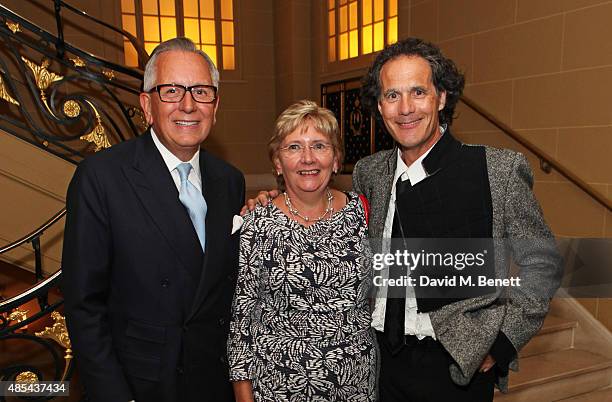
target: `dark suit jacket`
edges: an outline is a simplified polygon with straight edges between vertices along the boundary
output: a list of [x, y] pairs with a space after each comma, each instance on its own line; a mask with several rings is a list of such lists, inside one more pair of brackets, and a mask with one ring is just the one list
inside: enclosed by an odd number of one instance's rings
[[178, 198], [178, 192], [170, 174], [149, 133], [142, 136], [89, 157], [80, 164], [69, 187], [63, 257], [63, 288], [66, 304], [67, 323], [80, 372], [90, 399], [94, 401], [150, 401], [233, 400], [225, 352], [231, 304], [236, 279], [239, 241], [239, 233], [231, 235], [233, 215], [238, 214], [244, 200], [244, 177], [237, 169], [201, 149], [200, 156], [204, 197], [208, 207], [206, 222], [206, 249], [203, 253], [189, 216]]

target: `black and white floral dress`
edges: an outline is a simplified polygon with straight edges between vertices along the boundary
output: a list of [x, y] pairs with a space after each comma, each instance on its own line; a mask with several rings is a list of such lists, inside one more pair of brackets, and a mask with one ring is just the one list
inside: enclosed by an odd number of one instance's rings
[[228, 348], [231, 381], [252, 380], [255, 401], [375, 401], [377, 350], [370, 325], [371, 319], [368, 302], [371, 279], [371, 268], [367, 254], [367, 228], [363, 206], [356, 193], [348, 193], [348, 204], [329, 219], [305, 227], [292, 220], [271, 203], [265, 207], [259, 206], [245, 217], [241, 235], [239, 276], [234, 301]]

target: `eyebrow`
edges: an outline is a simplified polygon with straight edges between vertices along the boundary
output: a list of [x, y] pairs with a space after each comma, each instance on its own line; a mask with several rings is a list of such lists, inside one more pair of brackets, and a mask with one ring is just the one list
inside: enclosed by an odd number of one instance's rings
[[[416, 90], [420, 90], [420, 91], [428, 93], [429, 91], [427, 88], [420, 85], [415, 85], [417, 86], [408, 87], [407, 92], [412, 92]], [[383, 92], [383, 95], [387, 95], [394, 92], [399, 93], [404, 92], [406, 92], [399, 89], [395, 88], [390, 88]]]

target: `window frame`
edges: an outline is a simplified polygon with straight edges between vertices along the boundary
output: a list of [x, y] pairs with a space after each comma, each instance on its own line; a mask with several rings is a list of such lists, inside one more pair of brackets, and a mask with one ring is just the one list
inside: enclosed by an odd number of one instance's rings
[[[234, 69], [229, 70], [222, 68], [223, 64], [223, 50], [222, 21], [228, 21], [221, 18], [221, 2], [224, 0], [213, 0], [215, 6], [214, 15], [215, 35], [216, 65], [221, 77], [224, 81], [242, 79], [242, 59], [240, 41], [241, 43], [240, 16], [240, 11], [239, 0], [232, 0], [233, 43], [234, 53]], [[135, 35], [144, 46], [145, 42], [144, 33], [144, 20], [142, 0], [131, 0], [134, 5], [134, 14], [136, 31]], [[184, 13], [183, 0], [174, 0], [176, 31], [176, 36], [185, 36], [185, 18]], [[158, 12], [157, 16], [160, 36], [159, 35], [160, 43], [162, 40], [162, 31], [159, 1], [158, 2]], [[123, 17], [126, 13], [123, 9], [122, 1], [119, 0], [119, 6], [121, 13], [121, 23], [123, 27]], [[126, 63], [125, 54], [125, 48], [123, 51], [123, 62]], [[202, 20], [202, 17], [198, 17], [198, 22]], [[145, 66], [139, 66], [141, 69]]]
[[[377, 53], [383, 49], [374, 50], [374, 35], [372, 39], [372, 50], [364, 54], [363, 27], [363, 0], [343, 0], [344, 4], [339, 0], [325, 0], [323, 6], [325, 33], [325, 55], [324, 59], [328, 68], [335, 71], [334, 66], [341, 65], [347, 65], [362, 64], [355, 60], [364, 59], [370, 61], [369, 56]], [[399, 0], [383, 0], [383, 48], [389, 44], [389, 20], [394, 17], [399, 21]], [[357, 1], [357, 27], [358, 55], [350, 57], [350, 4]], [[347, 48], [348, 58], [340, 59], [341, 50], [340, 41], [341, 32], [340, 21], [340, 6], [347, 6], [347, 27], [346, 34], [349, 36]], [[330, 11], [334, 9], [334, 34], [330, 35]], [[396, 13], [393, 17], [389, 15], [390, 8], [389, 1], [396, 1]], [[334, 47], [335, 53], [332, 61], [330, 57], [331, 40], [333, 36], [335, 43]], [[374, 19], [374, 3], [372, 9], [372, 22], [367, 26], [371, 26], [373, 32], [376, 21]], [[399, 24], [397, 24], [396, 40], [399, 40]], [[333, 1], [334, 6], [330, 9], [330, 3]]]

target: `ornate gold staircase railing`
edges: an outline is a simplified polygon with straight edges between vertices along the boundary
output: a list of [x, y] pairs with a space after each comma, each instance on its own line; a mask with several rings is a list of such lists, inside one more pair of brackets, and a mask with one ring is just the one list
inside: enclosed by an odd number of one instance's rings
[[[64, 318], [57, 310], [64, 303], [60, 296], [50, 302], [50, 291], [58, 286], [61, 275], [60, 269], [48, 277], [43, 279], [42, 268], [42, 257], [40, 245], [40, 239], [46, 231], [54, 225], [60, 222], [66, 211], [63, 209], [38, 228], [22, 238], [0, 248], [0, 255], [28, 243], [32, 245], [35, 256], [35, 269], [36, 283], [26, 290], [7, 299], [0, 298], [0, 344], [3, 344], [3, 353], [10, 353], [15, 342], [25, 345], [34, 352], [37, 347], [51, 356], [53, 368], [51, 376], [41, 362], [11, 362], [0, 368], [0, 381], [8, 381], [18, 383], [35, 383], [39, 381], [55, 381], [64, 383], [70, 380], [73, 370], [71, 345]], [[32, 334], [27, 327], [31, 325], [36, 325], [50, 316], [54, 324]], [[2, 395], [0, 400], [4, 400]]]
[[[142, 71], [111, 62], [75, 47], [63, 39], [63, 18], [59, 10], [64, 8], [108, 28], [110, 26], [59, 0], [54, 0], [58, 30], [57, 36], [48, 32], [0, 4], [0, 129], [18, 137], [73, 163], [77, 163], [87, 154], [140, 134], [146, 126], [138, 101], [143, 75]], [[112, 27], [132, 40], [137, 41], [126, 32]]]

